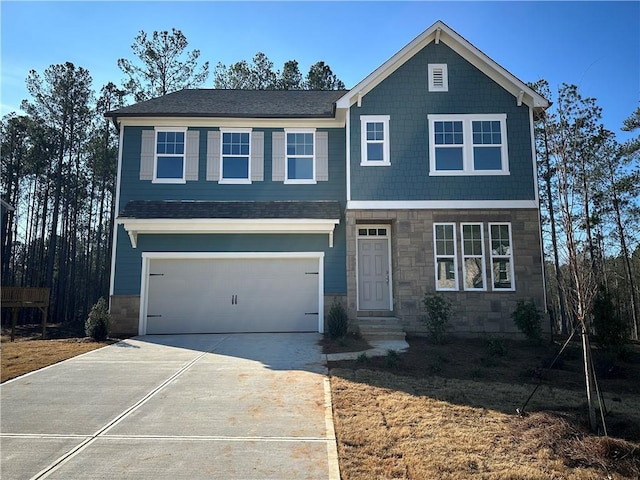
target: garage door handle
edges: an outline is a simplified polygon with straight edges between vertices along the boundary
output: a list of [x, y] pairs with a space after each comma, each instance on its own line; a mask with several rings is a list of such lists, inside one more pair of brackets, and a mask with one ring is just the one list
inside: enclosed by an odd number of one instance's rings
[[305, 312], [305, 315], [318, 315], [318, 312]]
[[162, 317], [162, 315], [153, 315], [149, 314], [148, 313], [147, 318], [151, 318]]
[[238, 303], [237, 295], [232, 295], [231, 302], [232, 305], [237, 305]]

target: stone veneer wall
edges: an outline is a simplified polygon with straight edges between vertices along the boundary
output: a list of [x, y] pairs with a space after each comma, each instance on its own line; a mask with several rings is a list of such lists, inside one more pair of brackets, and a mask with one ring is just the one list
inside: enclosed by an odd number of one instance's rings
[[111, 295], [110, 300], [111, 328], [110, 334], [115, 337], [119, 335], [138, 335], [140, 300], [139, 295]]
[[[483, 223], [487, 284], [491, 284], [488, 222], [511, 222], [514, 271], [516, 289], [512, 292], [494, 292], [489, 290], [482, 292], [438, 292], [451, 300], [456, 308], [451, 333], [476, 335], [484, 333], [497, 333], [514, 334], [519, 332], [510, 317], [519, 299], [533, 299], [540, 310], [544, 311], [544, 286], [540, 242], [539, 218], [537, 209], [497, 210], [351, 210], [346, 212], [347, 244], [347, 301], [350, 318], [355, 319], [357, 314], [356, 255], [356, 225], [366, 224], [389, 224], [391, 228], [391, 237], [393, 309], [389, 314], [397, 317], [408, 333], [425, 334], [426, 330], [420, 319], [424, 316], [422, 301], [425, 292], [435, 292], [435, 282], [433, 240], [433, 222], [455, 222], [458, 260], [458, 275], [462, 280], [462, 270], [459, 223], [464, 222]], [[543, 321], [543, 328], [549, 328], [548, 322]]]

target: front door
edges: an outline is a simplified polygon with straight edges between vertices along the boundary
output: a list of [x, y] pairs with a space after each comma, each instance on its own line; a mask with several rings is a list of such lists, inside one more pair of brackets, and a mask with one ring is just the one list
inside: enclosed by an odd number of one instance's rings
[[389, 252], [389, 227], [371, 226], [358, 226], [358, 310], [390, 310], [390, 275]]

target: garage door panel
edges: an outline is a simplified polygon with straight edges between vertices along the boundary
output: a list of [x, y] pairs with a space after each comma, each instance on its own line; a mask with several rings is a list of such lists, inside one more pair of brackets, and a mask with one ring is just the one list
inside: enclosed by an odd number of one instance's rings
[[318, 331], [319, 279], [317, 258], [217, 259], [151, 259], [149, 265], [147, 319], [147, 333], [208, 333], [241, 332]]

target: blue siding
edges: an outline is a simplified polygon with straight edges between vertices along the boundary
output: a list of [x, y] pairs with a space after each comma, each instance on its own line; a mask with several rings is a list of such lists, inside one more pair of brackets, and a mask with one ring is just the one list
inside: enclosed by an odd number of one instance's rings
[[[527, 106], [517, 106], [515, 97], [441, 42], [428, 45], [362, 98], [362, 107], [353, 106], [350, 111], [351, 133], [351, 196], [354, 200], [534, 200], [534, 178], [529, 121], [529, 110]], [[510, 176], [429, 176], [428, 114], [482, 114], [506, 112]], [[390, 149], [391, 167], [361, 167], [360, 115], [390, 115]], [[449, 92], [428, 92], [428, 63], [446, 63], [448, 67]]]
[[139, 235], [136, 249], [132, 248], [128, 235], [122, 226], [118, 226], [117, 252], [115, 274], [114, 295], [139, 295], [141, 279], [142, 252], [272, 252], [324, 252], [324, 290], [326, 294], [346, 294], [346, 248], [344, 219], [338, 224], [334, 233], [334, 247], [330, 249], [328, 235], [310, 234], [265, 235], [261, 234], [187, 234]]
[[155, 184], [150, 181], [139, 181], [141, 134], [141, 130], [154, 127], [137, 127], [127, 126], [124, 130], [120, 206], [121, 210], [130, 200], [254, 200], [258, 201], [273, 200], [331, 200], [340, 201], [343, 206], [346, 201], [345, 167], [346, 163], [345, 142], [345, 129], [325, 129], [329, 135], [329, 181], [318, 182], [314, 185], [286, 184], [272, 181], [272, 133], [275, 129], [254, 129], [254, 131], [264, 131], [264, 166], [265, 172], [264, 181], [238, 185], [228, 184], [221, 185], [216, 182], [206, 181], [207, 132], [215, 128], [198, 128], [193, 130], [200, 130], [199, 169], [198, 181], [191, 181], [184, 184]]

